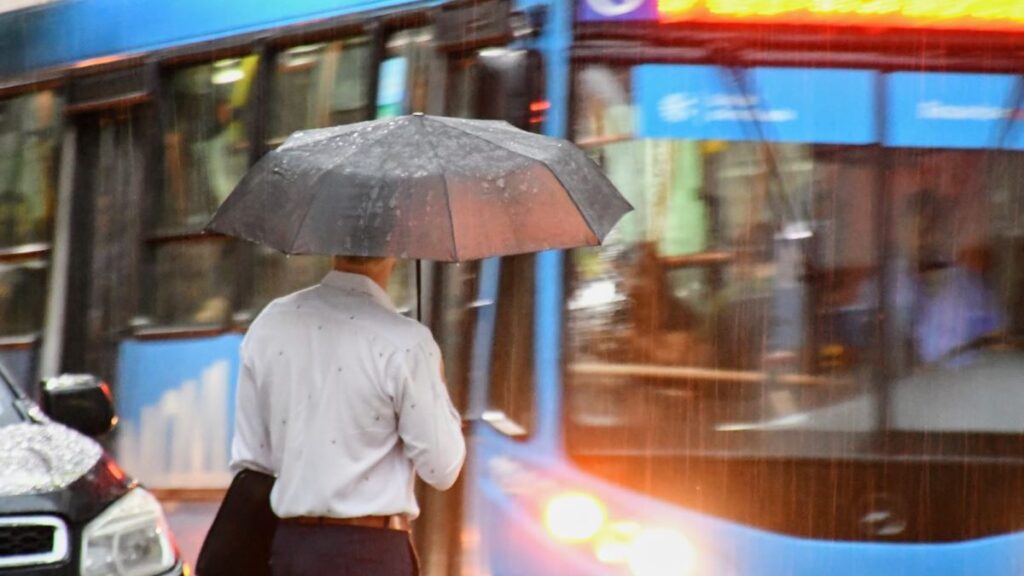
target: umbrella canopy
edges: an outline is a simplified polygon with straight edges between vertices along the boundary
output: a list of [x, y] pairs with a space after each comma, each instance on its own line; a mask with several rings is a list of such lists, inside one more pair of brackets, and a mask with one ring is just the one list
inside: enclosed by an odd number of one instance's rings
[[569, 142], [522, 131], [504, 122], [415, 115], [296, 133], [254, 165], [215, 214], [207, 230], [251, 240], [286, 253], [397, 257], [451, 261], [598, 244], [621, 216], [633, 209], [584, 152]]

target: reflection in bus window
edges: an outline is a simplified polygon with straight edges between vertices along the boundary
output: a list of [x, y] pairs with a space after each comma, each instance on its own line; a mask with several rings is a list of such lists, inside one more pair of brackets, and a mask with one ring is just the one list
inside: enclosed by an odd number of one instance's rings
[[502, 258], [497, 298], [497, 307], [491, 361], [491, 374], [487, 408], [489, 413], [483, 416], [500, 431], [514, 437], [526, 436], [534, 430], [535, 402], [533, 368], [533, 284], [535, 276], [535, 257], [528, 254]]
[[876, 274], [872, 201], [874, 190], [870, 165], [862, 165], [855, 149], [829, 150], [808, 145], [767, 143], [629, 139], [631, 112], [628, 73], [595, 65], [579, 73], [577, 130], [595, 158], [636, 209], [619, 223], [601, 248], [575, 250], [571, 257], [573, 280], [569, 295], [570, 407], [575, 423], [593, 430], [606, 430], [622, 442], [640, 439], [621, 432], [680, 429], [676, 440], [700, 441], [704, 449], [733, 438], [710, 432], [781, 426], [816, 408], [864, 393], [870, 381], [872, 353], [869, 325], [876, 303], [856, 299], [860, 287], [873, 285]]
[[[770, 450], [782, 456], [839, 455], [857, 435], [889, 430], [908, 432], [1022, 432], [1024, 426], [1017, 415], [1024, 399], [1018, 376], [1024, 368], [1021, 340], [1023, 188], [1019, 154], [984, 151], [883, 149], [888, 170], [878, 173], [878, 153], [869, 149], [809, 144], [629, 139], [629, 74], [595, 65], [578, 75], [576, 130], [593, 155], [636, 208], [612, 231], [604, 247], [573, 252], [568, 316], [570, 441], [578, 450], [656, 442], [687, 451]], [[892, 207], [892, 223], [880, 251], [876, 201], [884, 193]], [[879, 275], [885, 270], [885, 294], [879, 295]]]
[[153, 292], [149, 295], [147, 312], [153, 321], [161, 325], [178, 325], [207, 324], [224, 325], [230, 321], [232, 316], [233, 290], [236, 284], [237, 272], [231, 265], [235, 260], [234, 253], [241, 246], [237, 241], [216, 239], [209, 241], [174, 241], [161, 243], [153, 249], [152, 272], [156, 280]]
[[467, 405], [469, 385], [469, 373], [473, 338], [476, 316], [473, 303], [477, 293], [479, 265], [477, 261], [464, 263], [438, 264], [435, 270], [439, 277], [434, 286], [439, 287], [438, 297], [433, 308], [433, 329], [443, 356], [446, 379], [451, 399], [458, 410], [463, 413]]
[[276, 58], [273, 82], [273, 99], [271, 105], [271, 146], [277, 145], [294, 131], [350, 123], [369, 119], [367, 82], [370, 78], [370, 44], [368, 39], [361, 37], [335, 42], [299, 46], [282, 51]]
[[48, 268], [46, 260], [33, 260], [28, 262], [16, 263], [0, 263], [0, 337], [26, 335], [41, 332], [43, 324], [47, 286]]
[[160, 226], [176, 230], [201, 228], [236, 185], [248, 167], [249, 147], [246, 118], [257, 62], [256, 55], [241, 58], [228, 59], [182, 69], [173, 73], [169, 82], [169, 96], [164, 109], [165, 182], [162, 201], [159, 207]]
[[905, 370], [919, 364], [966, 365], [978, 352], [968, 349], [984, 337], [1013, 332], [1018, 267], [1017, 260], [1021, 208], [1019, 171], [1011, 155], [997, 157], [975, 152], [895, 150], [893, 186], [897, 224], [892, 234], [896, 245], [890, 266], [895, 286], [891, 294], [898, 313], [896, 327], [903, 356], [899, 367]]
[[386, 55], [380, 66], [380, 72], [377, 109], [377, 117], [387, 117], [416, 112], [429, 112], [429, 85], [438, 57], [432, 43], [433, 35], [432, 28], [426, 27], [417, 29], [399, 31], [391, 35], [386, 42]]
[[0, 101], [0, 249], [20, 245], [50, 241], [56, 193], [61, 111], [61, 102], [52, 92], [46, 91]]

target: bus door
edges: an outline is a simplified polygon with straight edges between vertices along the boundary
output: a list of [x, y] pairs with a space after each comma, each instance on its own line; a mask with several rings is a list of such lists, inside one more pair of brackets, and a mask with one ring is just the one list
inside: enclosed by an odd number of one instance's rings
[[54, 223], [56, 219], [63, 110], [63, 99], [57, 90], [50, 88], [0, 98], [0, 360], [26, 393], [34, 397], [37, 391], [33, 385], [39, 362], [39, 352], [45, 320], [47, 286], [53, 259]]
[[63, 165], [62, 182], [71, 192], [56, 231], [48, 319], [44, 370], [48, 375], [63, 372], [89, 372], [108, 380], [115, 379], [118, 336], [130, 327], [138, 296], [137, 241], [141, 232], [141, 197], [146, 187], [146, 116], [150, 97], [143, 67], [137, 66], [93, 76], [72, 78], [68, 90], [67, 119], [71, 158]]

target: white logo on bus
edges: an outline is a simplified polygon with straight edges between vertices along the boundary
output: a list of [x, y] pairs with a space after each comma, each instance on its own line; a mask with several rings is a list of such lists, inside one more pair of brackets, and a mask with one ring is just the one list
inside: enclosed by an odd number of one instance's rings
[[638, 9], [644, 4], [645, 0], [586, 0], [589, 6], [597, 13], [603, 16], [610, 17], [622, 16]]
[[673, 93], [665, 96], [659, 101], [658, 106], [659, 114], [664, 121], [672, 123], [684, 122], [694, 117], [698, 114], [698, 107], [699, 101], [697, 97], [684, 93]]

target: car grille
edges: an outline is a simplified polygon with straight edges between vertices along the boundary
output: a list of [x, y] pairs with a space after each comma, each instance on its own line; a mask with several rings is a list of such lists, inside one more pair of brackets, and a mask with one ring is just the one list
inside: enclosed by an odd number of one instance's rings
[[66, 559], [69, 550], [68, 531], [64, 522], [60, 518], [49, 516], [13, 516], [9, 517], [0, 517], [0, 568], [52, 564]]

